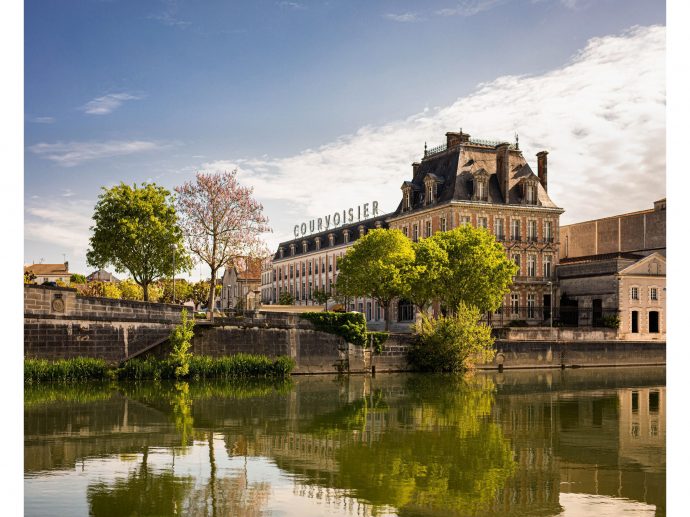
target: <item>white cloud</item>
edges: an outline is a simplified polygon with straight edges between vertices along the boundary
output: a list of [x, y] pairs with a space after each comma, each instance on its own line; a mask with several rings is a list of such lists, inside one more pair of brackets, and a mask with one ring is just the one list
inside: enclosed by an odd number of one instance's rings
[[40, 117], [33, 117], [28, 120], [33, 123], [46, 124], [51, 124], [55, 122], [56, 120], [55, 118], [47, 116], [44, 116]]
[[395, 14], [393, 13], [385, 14], [384, 17], [392, 21], [405, 23], [406, 22], [413, 22], [419, 20], [419, 17], [417, 13], [407, 12], [408, 13]]
[[135, 95], [123, 92], [124, 93], [117, 93], [109, 94], [93, 99], [79, 109], [83, 111], [87, 114], [94, 115], [106, 115], [111, 113], [126, 101], [133, 100], [139, 100], [143, 98], [142, 96]]
[[481, 12], [486, 11], [505, 1], [506, 0], [460, 0], [454, 7], [441, 9], [436, 11], [435, 14], [442, 16], [464, 16], [466, 17], [473, 16]]
[[432, 109], [380, 126], [368, 126], [316, 149], [282, 158], [237, 159], [204, 163], [200, 168], [209, 171], [238, 169], [242, 183], [255, 186], [255, 197], [269, 205], [267, 211], [273, 222], [276, 240], [290, 239], [292, 224], [376, 199], [383, 210], [392, 211], [400, 201], [400, 184], [411, 177], [411, 162], [421, 159], [425, 140], [431, 146], [443, 143], [445, 132], [462, 128], [476, 138], [511, 139], [517, 130], [525, 158], [535, 166], [535, 153], [545, 149], [549, 151], [549, 191], [553, 200], [567, 211], [562, 218], [562, 224], [651, 207], [652, 201], [665, 196], [665, 27], [635, 27], [623, 35], [595, 38], [565, 66], [539, 76], [505, 76], [478, 86], [475, 92], [446, 107]]
[[66, 253], [71, 256], [83, 260], [88, 246], [89, 234], [89, 229], [93, 222], [91, 217], [95, 203], [91, 201], [60, 198], [54, 201], [43, 200], [39, 203], [36, 201], [28, 203], [25, 209], [25, 240], [36, 242], [54, 249], [55, 254]]
[[304, 10], [307, 8], [302, 4], [297, 2], [287, 1], [282, 1], [277, 4], [279, 7], [294, 10]]
[[30, 146], [28, 150], [41, 157], [50, 160], [64, 167], [74, 166], [86, 161], [131, 154], [159, 149], [164, 146], [148, 141], [114, 141], [96, 142], [40, 143]]

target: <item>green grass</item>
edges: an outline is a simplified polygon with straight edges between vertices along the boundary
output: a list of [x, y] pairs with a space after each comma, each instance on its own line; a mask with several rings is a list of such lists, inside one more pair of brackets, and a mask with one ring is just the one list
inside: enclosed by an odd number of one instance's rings
[[77, 358], [54, 361], [50, 361], [42, 359], [25, 359], [24, 366], [24, 379], [26, 383], [53, 382], [53, 381], [64, 382], [78, 382], [92, 380], [101, 380], [110, 378], [110, 369], [104, 360], [98, 359], [78, 357]]

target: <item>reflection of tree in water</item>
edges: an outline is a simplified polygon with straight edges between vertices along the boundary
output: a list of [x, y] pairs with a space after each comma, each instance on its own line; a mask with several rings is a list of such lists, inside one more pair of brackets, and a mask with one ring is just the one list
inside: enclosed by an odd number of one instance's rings
[[407, 386], [408, 400], [399, 408], [390, 410], [389, 422], [374, 440], [358, 441], [346, 440], [336, 454], [339, 466], [336, 483], [343, 488], [355, 490], [356, 496], [370, 501], [375, 505], [393, 505], [403, 514], [433, 513], [438, 514], [478, 514], [491, 504], [498, 488], [502, 486], [515, 469], [512, 450], [500, 427], [488, 419], [493, 403], [493, 385], [487, 378], [475, 379], [425, 376], [412, 378]]
[[193, 425], [194, 421], [192, 414], [192, 401], [189, 392], [189, 384], [185, 382], [179, 382], [175, 384], [175, 391], [171, 393], [171, 397], [170, 402], [172, 407], [175, 426], [178, 431], [181, 435], [181, 445], [186, 446], [189, 439], [193, 437], [194, 429]]
[[182, 506], [183, 502], [193, 485], [193, 478], [186, 476], [176, 476], [171, 472], [153, 472], [148, 469], [148, 448], [145, 448], [141, 465], [130, 473], [126, 479], [117, 479], [111, 484], [100, 482], [92, 484], [87, 488], [87, 499], [90, 509], [89, 514], [95, 517], [105, 517], [169, 515], [183, 515]]

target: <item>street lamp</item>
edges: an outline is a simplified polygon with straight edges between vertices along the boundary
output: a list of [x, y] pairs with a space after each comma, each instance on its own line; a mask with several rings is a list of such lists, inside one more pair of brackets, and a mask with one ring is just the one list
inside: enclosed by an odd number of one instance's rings
[[175, 255], [177, 250], [177, 246], [176, 244], [172, 244], [172, 267], [173, 271], [172, 286], [173, 290], [172, 295], [172, 299], [173, 305], [175, 302], [175, 298], [176, 300], [175, 293]]
[[552, 281], [548, 281], [548, 284], [550, 288], [550, 328], [553, 328], [553, 285]]

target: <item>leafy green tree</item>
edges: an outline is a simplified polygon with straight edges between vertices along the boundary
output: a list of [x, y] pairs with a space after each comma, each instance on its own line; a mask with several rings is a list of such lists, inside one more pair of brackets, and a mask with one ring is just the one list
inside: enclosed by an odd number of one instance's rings
[[462, 302], [477, 307], [480, 312], [494, 311], [501, 305], [504, 295], [509, 292], [509, 287], [512, 283], [512, 278], [517, 272], [517, 266], [508, 258], [502, 245], [486, 230], [465, 225], [446, 232], [437, 233], [431, 237], [447, 255], [448, 260], [439, 270], [438, 296], [443, 306], [451, 312]]
[[31, 271], [25, 271], [24, 274], [24, 284], [31, 284], [35, 283], [36, 275]]
[[131, 300], [143, 300], [143, 289], [131, 279], [122, 280], [118, 285], [122, 295], [122, 299]]
[[[184, 279], [175, 279], [174, 286], [174, 294], [173, 291], [173, 283], [172, 279], [165, 278], [157, 283], [162, 293], [159, 301], [165, 303], [177, 303], [186, 301], [192, 298], [192, 285]], [[208, 292], [206, 289], [206, 295]]]
[[[208, 302], [209, 296], [210, 282], [207, 280], [203, 280], [195, 283], [191, 285], [189, 297], [194, 301], [195, 305], [202, 305]], [[220, 295], [222, 287], [221, 285], [216, 285], [216, 297]]]
[[374, 229], [358, 240], [346, 253], [341, 260], [336, 286], [337, 293], [342, 296], [368, 296], [376, 300], [385, 310], [385, 326], [388, 331], [390, 318], [390, 306], [393, 299], [404, 295], [406, 291], [406, 279], [414, 265], [415, 256], [411, 241], [400, 230], [384, 229]]
[[172, 349], [169, 355], [170, 360], [175, 369], [175, 377], [180, 378], [186, 376], [189, 372], [189, 362], [192, 355], [189, 349], [191, 346], [191, 340], [194, 335], [194, 322], [193, 318], [188, 318], [186, 309], [181, 312], [181, 323], [174, 328], [170, 335], [169, 339]]
[[70, 279], [70, 283], [73, 284], [86, 284], [87, 282], [86, 276], [81, 274], [76, 274], [76, 273], [71, 275]]
[[474, 367], [474, 360], [483, 362], [492, 360], [495, 353], [493, 346], [494, 340], [491, 335], [491, 327], [480, 323], [480, 313], [478, 309], [467, 305], [461, 302], [455, 314], [434, 319], [422, 313], [422, 321], [417, 327], [415, 340], [409, 350], [409, 362], [417, 369], [423, 371], [446, 372], [463, 372]]
[[328, 301], [331, 295], [324, 289], [317, 289], [319, 288], [313, 290], [312, 294], [312, 298], [317, 304], [321, 305], [325, 305], [325, 309], [328, 310]]
[[164, 276], [173, 276], [173, 262], [176, 272], [188, 270], [192, 265], [183, 245], [183, 237], [169, 191], [155, 184], [145, 183], [140, 187], [121, 184], [106, 190], [99, 197], [93, 217], [95, 223], [91, 230], [90, 247], [87, 253], [87, 261], [89, 265], [100, 269], [111, 263], [118, 272], [128, 271], [136, 283], [143, 288], [143, 300], [149, 300], [149, 288], [155, 280]]
[[426, 312], [433, 301], [438, 295], [441, 285], [444, 281], [442, 275], [447, 268], [449, 261], [447, 252], [433, 239], [427, 238], [412, 244], [415, 254], [414, 267], [410, 268], [406, 280], [406, 291], [404, 297], [413, 303], [421, 313]]
[[278, 302], [281, 305], [293, 305], [295, 302], [294, 298], [288, 291], [284, 291], [280, 294]]

